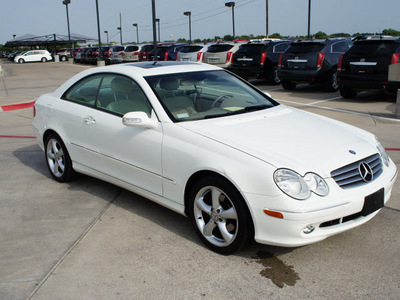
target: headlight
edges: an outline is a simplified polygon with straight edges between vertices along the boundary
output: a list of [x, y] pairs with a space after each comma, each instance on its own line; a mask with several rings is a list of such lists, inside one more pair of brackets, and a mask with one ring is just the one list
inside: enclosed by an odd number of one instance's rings
[[298, 200], [304, 200], [310, 197], [311, 191], [320, 196], [326, 196], [329, 191], [328, 185], [326, 184], [325, 180], [316, 174], [312, 173], [308, 173], [303, 177], [291, 170], [287, 169], [278, 169], [274, 174], [274, 180], [278, 187], [286, 194]]
[[389, 165], [389, 158], [385, 149], [383, 146], [375, 136], [377, 144], [377, 148], [384, 163], [387, 168]]

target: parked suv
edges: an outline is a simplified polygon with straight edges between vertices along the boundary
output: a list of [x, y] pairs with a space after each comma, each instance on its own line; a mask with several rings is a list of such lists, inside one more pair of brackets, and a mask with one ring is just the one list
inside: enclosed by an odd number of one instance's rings
[[[172, 61], [170, 60], [175, 61], [177, 58], [177, 53], [187, 44], [179, 44], [163, 43], [158, 45], [157, 46], [157, 60], [160, 61], [167, 60]], [[154, 49], [150, 52], [149, 56], [149, 60], [153, 61], [154, 59]]]
[[119, 62], [135, 62], [139, 61], [139, 54], [141, 46], [135, 45], [127, 45], [124, 50], [118, 53], [118, 56]]
[[289, 47], [292, 41], [278, 40], [266, 40], [261, 42], [249, 42], [245, 44], [242, 44], [233, 56], [232, 64], [227, 68], [231, 71], [244, 78], [254, 77], [261, 78], [265, 78], [274, 84], [280, 84], [280, 78], [278, 72], [278, 62], [281, 54], [285, 52]]
[[354, 46], [341, 57], [338, 68], [339, 72], [338, 77], [340, 94], [345, 98], [356, 98], [357, 92], [366, 90], [379, 91], [383, 91], [389, 93], [395, 93], [398, 88], [400, 88], [400, 84], [395, 82], [388, 82], [388, 70], [390, 64], [395, 64], [400, 62], [400, 38], [380, 38], [378, 39], [367, 39], [354, 42]]
[[177, 55], [177, 61], [192, 61], [196, 62], [201, 61], [204, 54], [207, 50], [209, 46], [210, 45], [203, 45], [191, 44], [183, 47], [179, 53]]
[[206, 63], [218, 66], [223, 68], [227, 68], [232, 64], [233, 54], [237, 51], [239, 47], [242, 43], [235, 43], [221, 42], [217, 42], [219, 43], [212, 44], [204, 54], [203, 57], [203, 62]]
[[59, 56], [59, 61], [67, 61], [72, 57], [71, 52], [72, 54], [72, 49], [56, 49], [51, 52], [51, 55], [54, 61], [55, 54]]
[[149, 55], [152, 50], [153, 50], [154, 46], [153, 44], [149, 44], [141, 47], [141, 49], [139, 53], [139, 61], [145, 61], [149, 60]]
[[292, 43], [286, 52], [280, 56], [278, 71], [281, 78], [281, 83], [284, 89], [293, 90], [299, 82], [306, 82], [311, 84], [318, 83], [322, 84], [328, 91], [338, 91], [337, 74], [337, 67], [341, 56], [353, 45], [351, 41], [347, 39], [336, 39], [317, 40], [311, 41], [301, 41]]
[[121, 45], [116, 45], [112, 47], [111, 55], [110, 55], [109, 59], [106, 59], [106, 64], [112, 63], [110, 64], [119, 63], [121, 62], [119, 57], [119, 53], [125, 49], [125, 46]]

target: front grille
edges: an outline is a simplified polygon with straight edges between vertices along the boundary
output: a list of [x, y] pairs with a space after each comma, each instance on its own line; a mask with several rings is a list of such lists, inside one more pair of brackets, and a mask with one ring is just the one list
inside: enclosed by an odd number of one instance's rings
[[[338, 169], [331, 172], [331, 176], [340, 187], [344, 189], [348, 189], [358, 187], [367, 184], [372, 181], [379, 177], [382, 173], [382, 162], [381, 158], [379, 154], [375, 154], [363, 159], [343, 167]], [[371, 178], [363, 179], [360, 172], [360, 165], [364, 163], [368, 165], [371, 168], [372, 174]]]

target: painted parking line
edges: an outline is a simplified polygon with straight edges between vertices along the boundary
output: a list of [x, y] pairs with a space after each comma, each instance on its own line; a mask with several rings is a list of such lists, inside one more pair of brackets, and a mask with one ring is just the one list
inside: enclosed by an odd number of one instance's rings
[[0, 106], [1, 110], [0, 111], [11, 111], [23, 109], [30, 108], [34, 106], [35, 101], [33, 101], [29, 102], [16, 104], [13, 104]]
[[36, 137], [34, 136], [26, 136], [10, 135], [0, 135], [0, 138], [9, 138], [24, 139], [36, 139]]
[[386, 120], [396, 122], [400, 122], [400, 119], [389, 118], [373, 115], [371, 114], [358, 112], [341, 109], [334, 108], [321, 106], [310, 104], [305, 104], [293, 101], [286, 100], [282, 99], [276, 99], [277, 101], [282, 102], [304, 106], [314, 107], [315, 108], [329, 110], [333, 111], [346, 113], [351, 114], [368, 117], [373, 117], [371, 118]]

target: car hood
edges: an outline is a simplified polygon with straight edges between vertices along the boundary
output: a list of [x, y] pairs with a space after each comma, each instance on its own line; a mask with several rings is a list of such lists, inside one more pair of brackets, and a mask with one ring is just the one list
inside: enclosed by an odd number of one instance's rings
[[330, 172], [352, 162], [357, 161], [378, 152], [373, 135], [355, 127], [327, 118], [282, 105], [256, 112], [205, 120], [179, 123], [182, 127], [195, 133], [238, 150], [263, 161], [277, 168], [291, 168], [303, 175], [308, 172], [314, 172], [324, 177], [330, 177]]

